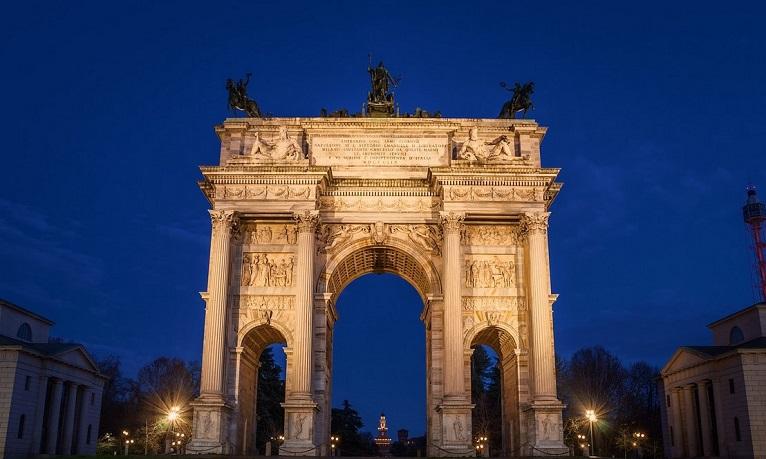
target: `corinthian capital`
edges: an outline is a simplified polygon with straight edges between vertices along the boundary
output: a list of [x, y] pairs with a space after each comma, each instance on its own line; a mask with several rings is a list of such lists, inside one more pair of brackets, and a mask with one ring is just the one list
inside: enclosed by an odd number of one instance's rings
[[305, 232], [316, 233], [319, 223], [319, 215], [318, 211], [311, 211], [307, 210], [302, 212], [297, 212], [292, 215], [294, 219], [299, 233], [307, 233]]
[[460, 213], [450, 212], [440, 212], [440, 219], [443, 231], [446, 234], [452, 233], [456, 233], [460, 234], [462, 230], [463, 226], [464, 214]]
[[235, 231], [238, 229], [239, 219], [237, 212], [229, 210], [209, 210], [213, 231], [215, 233], [223, 232], [228, 233], [233, 230]]
[[520, 223], [520, 236], [525, 237], [531, 234], [540, 234], [544, 235], [547, 234], [548, 223], [550, 212], [529, 212], [522, 215]]

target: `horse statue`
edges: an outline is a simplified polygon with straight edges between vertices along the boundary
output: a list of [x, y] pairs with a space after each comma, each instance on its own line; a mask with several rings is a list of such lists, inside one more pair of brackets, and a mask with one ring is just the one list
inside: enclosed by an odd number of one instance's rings
[[231, 79], [227, 79], [226, 86], [228, 93], [228, 108], [235, 110], [244, 111], [249, 117], [258, 118], [263, 117], [256, 101], [248, 97], [247, 92], [247, 87], [250, 81], [251, 73], [246, 73], [246, 80], [239, 79], [236, 83]]
[[512, 89], [505, 82], [501, 82], [500, 86], [512, 93], [511, 99], [505, 102], [498, 117], [502, 119], [513, 119], [516, 117], [516, 113], [522, 112], [522, 116], [526, 116], [526, 114], [533, 106], [531, 96], [534, 91], [534, 84], [532, 81], [522, 84], [516, 82]]

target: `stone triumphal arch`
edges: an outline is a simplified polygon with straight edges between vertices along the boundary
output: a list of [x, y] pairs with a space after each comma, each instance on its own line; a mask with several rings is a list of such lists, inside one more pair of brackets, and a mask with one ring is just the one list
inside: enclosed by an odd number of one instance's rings
[[548, 208], [561, 187], [555, 180], [559, 170], [541, 167], [540, 145], [546, 130], [531, 120], [403, 118], [240, 118], [227, 120], [215, 129], [221, 141], [219, 165], [202, 167], [201, 188], [211, 204], [212, 228], [208, 288], [202, 295], [206, 304], [201, 393], [194, 403], [193, 436], [189, 452], [245, 454], [255, 453], [255, 411], [259, 355], [266, 346], [282, 342], [287, 359], [284, 438], [280, 455], [327, 455], [329, 446], [333, 358], [332, 353], [336, 298], [348, 283], [369, 272], [396, 273], [415, 287], [424, 302], [421, 317], [426, 329], [427, 439], [429, 456], [472, 456], [470, 361], [472, 347], [483, 343], [496, 349], [502, 370], [503, 440], [505, 454], [534, 455], [564, 452], [560, 403], [556, 396], [552, 310], [547, 240]]

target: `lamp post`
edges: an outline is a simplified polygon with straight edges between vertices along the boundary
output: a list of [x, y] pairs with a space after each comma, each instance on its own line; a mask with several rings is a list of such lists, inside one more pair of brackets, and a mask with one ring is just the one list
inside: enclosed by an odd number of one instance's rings
[[331, 456], [335, 456], [338, 455], [338, 446], [340, 441], [340, 437], [338, 436], [333, 435], [330, 439], [331, 439]]
[[589, 421], [590, 435], [590, 441], [589, 456], [592, 456], [594, 454], [593, 449], [594, 451], [593, 442], [593, 423], [598, 420], [594, 410], [589, 408], [586, 412], [586, 417]]

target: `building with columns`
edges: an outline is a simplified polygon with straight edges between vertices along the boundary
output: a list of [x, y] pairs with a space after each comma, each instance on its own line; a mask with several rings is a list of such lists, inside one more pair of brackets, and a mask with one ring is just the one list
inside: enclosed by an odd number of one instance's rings
[[329, 455], [334, 329], [344, 323], [334, 304], [347, 284], [364, 274], [386, 272], [400, 276], [417, 290], [422, 300], [421, 320], [425, 329], [427, 455], [432, 456], [475, 456], [471, 418], [470, 357], [475, 345], [489, 345], [499, 354], [503, 379], [503, 455], [564, 454], [561, 401], [557, 400], [552, 309], [557, 296], [551, 293], [548, 242], [549, 209], [562, 185], [556, 181], [559, 169], [542, 167], [540, 145], [547, 130], [532, 120], [507, 119], [386, 118], [235, 118], [215, 127], [222, 146], [215, 166], [203, 166], [200, 186], [209, 202], [212, 228], [207, 290], [201, 293], [205, 306], [205, 315], [200, 397], [194, 402], [193, 431], [188, 453], [254, 454], [263, 448], [255, 443], [258, 361], [263, 348], [281, 342], [286, 353], [285, 440], [279, 449], [282, 455]]
[[672, 458], [691, 457], [766, 458], [766, 303], [759, 303], [734, 313], [708, 325], [713, 335], [713, 346], [681, 346], [661, 371], [660, 393], [663, 398], [662, 409], [662, 421], [664, 448], [667, 456]]
[[28, 458], [43, 455], [95, 455], [98, 433], [102, 391], [106, 381], [82, 345], [71, 343], [49, 343], [49, 331], [54, 322], [5, 300], [0, 300], [0, 456], [4, 459]]

